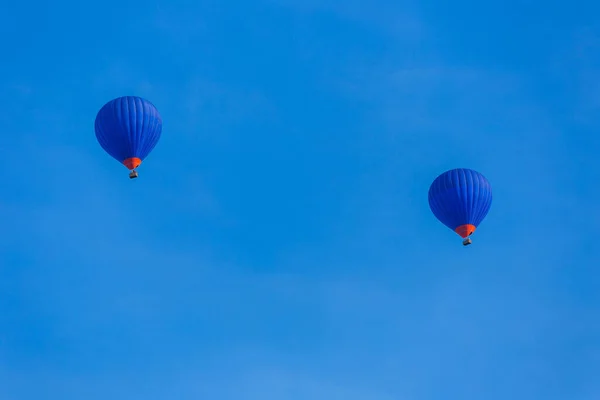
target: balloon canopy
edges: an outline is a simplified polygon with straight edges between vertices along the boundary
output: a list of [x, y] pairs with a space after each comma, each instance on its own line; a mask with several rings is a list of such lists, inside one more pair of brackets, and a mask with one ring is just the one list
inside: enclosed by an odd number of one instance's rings
[[156, 107], [149, 101], [136, 96], [125, 96], [111, 100], [102, 107], [96, 116], [95, 125], [96, 138], [103, 149], [111, 156], [131, 170], [130, 178], [137, 177], [136, 169], [155, 147], [161, 137], [162, 129], [162, 119]]
[[471, 244], [469, 236], [474, 233], [489, 211], [492, 203], [492, 190], [489, 181], [479, 172], [469, 169], [460, 168], [447, 171], [437, 177], [430, 186], [428, 197], [430, 208], [437, 219], [465, 239], [464, 244]]

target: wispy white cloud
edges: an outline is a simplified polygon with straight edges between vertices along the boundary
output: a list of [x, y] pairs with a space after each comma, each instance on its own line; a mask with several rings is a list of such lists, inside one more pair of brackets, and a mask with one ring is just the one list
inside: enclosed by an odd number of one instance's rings
[[[600, 98], [598, 94], [600, 90], [600, 58], [597, 53], [600, 48], [600, 26], [588, 26], [575, 30], [571, 35], [567, 35], [562, 42], [556, 46], [549, 69], [549, 77], [554, 79], [556, 87], [561, 90], [564, 97], [556, 106], [562, 118], [570, 119], [575, 123], [594, 127], [598, 126], [597, 114], [600, 107]], [[589, 140], [592, 138], [588, 137], [581, 140]]]
[[182, 104], [189, 116], [197, 121], [205, 115], [225, 120], [236, 121], [249, 118], [258, 114], [275, 116], [275, 106], [263, 94], [256, 90], [250, 90], [238, 89], [202, 78], [194, 77], [187, 82], [183, 96], [184, 102]]
[[124, 60], [113, 60], [90, 77], [90, 89], [99, 94], [109, 98], [125, 95], [136, 95], [152, 97], [156, 85], [152, 82], [147, 70], [140, 65], [136, 66]]
[[33, 88], [32, 85], [25, 83], [14, 83], [9, 85], [9, 89], [12, 93], [17, 94], [17, 95], [22, 97], [26, 97], [30, 96], [33, 92]]
[[[403, 134], [410, 134], [415, 127], [424, 130], [445, 127], [452, 130], [454, 139], [464, 135], [472, 136], [468, 125], [488, 121], [490, 117], [503, 118], [507, 108], [514, 112], [523, 105], [524, 87], [518, 77], [499, 71], [492, 71], [466, 66], [453, 67], [440, 63], [432, 65], [387, 66], [373, 65], [359, 66], [338, 81], [339, 89], [356, 98], [374, 105], [375, 117], [384, 118], [391, 124], [400, 127], [405, 126], [410, 129]], [[496, 109], [501, 103], [502, 111]], [[514, 101], [522, 103], [517, 106]]]
[[190, 127], [182, 132], [189, 132], [197, 135], [196, 127], [204, 123], [211, 124], [217, 123], [226, 124], [246, 119], [259, 115], [275, 115], [275, 105], [259, 91], [234, 87], [194, 74], [187, 76], [180, 76], [173, 80], [154, 80], [148, 69], [123, 61], [114, 61], [109, 64], [100, 72], [93, 77], [91, 84], [94, 95], [109, 99], [113, 97], [130, 94], [140, 95], [148, 98], [155, 103], [160, 110], [167, 108], [171, 111], [164, 117], [171, 126], [176, 126], [180, 133], [184, 127]]
[[419, 10], [415, 3], [408, 1], [395, 2], [383, 1], [366, 2], [358, 0], [345, 1], [331, 0], [323, 1], [269, 0], [273, 4], [290, 8], [297, 12], [310, 13], [318, 12], [331, 14], [343, 19], [365, 26], [375, 31], [382, 31], [392, 36], [401, 42], [410, 43], [417, 43], [430, 33], [419, 14]]
[[[149, 25], [158, 30], [163, 37], [166, 36], [173, 45], [189, 46], [208, 35], [206, 23], [203, 19], [209, 16], [204, 12], [200, 2], [196, 5], [201, 7], [200, 10], [195, 10], [195, 12], [188, 12], [174, 11], [163, 1], [156, 0], [156, 13], [153, 23]], [[144, 29], [148, 29], [148, 25], [142, 25]]]
[[248, 371], [236, 381], [231, 382], [230, 398], [245, 398], [249, 400], [277, 400], [281, 399], [298, 400], [304, 399], [327, 400], [380, 400], [403, 399], [402, 397], [386, 395], [383, 390], [361, 388], [360, 382], [351, 383], [347, 381], [335, 383], [316, 376], [307, 376], [293, 372], [286, 371], [279, 368], [267, 368]]

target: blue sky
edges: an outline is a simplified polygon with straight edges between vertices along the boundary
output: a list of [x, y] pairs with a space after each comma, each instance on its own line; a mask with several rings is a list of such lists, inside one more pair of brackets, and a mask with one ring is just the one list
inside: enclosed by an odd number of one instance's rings
[[[391, 400], [503, 400], [507, 399], [592, 400], [600, 399], [600, 282], [598, 154], [600, 147], [600, 6], [590, 2], [571, 3], [497, 2], [257, 0], [253, 2], [108, 0], [97, 4], [71, 1], [1, 3], [0, 124], [2, 128], [0, 215], [0, 394], [2, 400], [56, 399]], [[121, 95], [140, 95], [152, 101], [164, 116], [163, 139], [139, 170], [140, 178], [130, 182], [126, 169], [102, 151], [94, 137], [93, 121], [100, 106]], [[427, 189], [437, 174], [456, 166], [477, 169], [491, 181], [494, 191], [493, 207], [469, 246], [432, 216], [427, 203]]]

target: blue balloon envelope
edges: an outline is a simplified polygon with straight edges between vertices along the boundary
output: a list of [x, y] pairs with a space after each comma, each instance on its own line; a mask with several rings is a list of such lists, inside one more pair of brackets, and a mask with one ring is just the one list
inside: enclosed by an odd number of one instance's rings
[[469, 238], [488, 214], [492, 201], [492, 189], [488, 180], [480, 173], [474, 170], [461, 168], [447, 171], [437, 177], [430, 186], [428, 197], [430, 209], [438, 220], [461, 236], [464, 240], [463, 244], [467, 245], [471, 243]]
[[131, 170], [130, 178], [138, 177], [136, 169], [155, 147], [161, 137], [162, 129], [162, 119], [156, 107], [149, 101], [137, 96], [125, 96], [111, 100], [102, 107], [96, 116], [95, 125], [96, 138], [103, 149], [111, 156]]

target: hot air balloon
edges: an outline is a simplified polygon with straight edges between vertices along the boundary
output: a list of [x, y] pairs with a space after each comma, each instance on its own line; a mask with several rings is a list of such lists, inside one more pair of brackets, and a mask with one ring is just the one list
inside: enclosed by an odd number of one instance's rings
[[155, 147], [161, 136], [162, 128], [162, 119], [158, 111], [153, 104], [142, 98], [134, 96], [124, 96], [112, 100], [104, 105], [97, 114], [95, 122], [95, 129], [96, 137], [100, 145], [108, 154], [127, 167], [130, 171], [129, 177], [133, 179], [139, 177], [136, 169]]
[[460, 169], [448, 170], [437, 177], [430, 186], [428, 197], [431, 210], [438, 220], [464, 238], [463, 245], [467, 246], [472, 243], [470, 237], [489, 212], [492, 200], [492, 190], [489, 181], [480, 173], [470, 169]]

